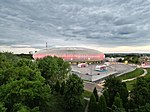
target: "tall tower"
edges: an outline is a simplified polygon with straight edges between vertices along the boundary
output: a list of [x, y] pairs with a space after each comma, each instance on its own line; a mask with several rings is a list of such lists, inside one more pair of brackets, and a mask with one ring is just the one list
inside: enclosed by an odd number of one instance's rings
[[47, 41], [46, 44], [46, 50], [48, 46], [47, 45]]

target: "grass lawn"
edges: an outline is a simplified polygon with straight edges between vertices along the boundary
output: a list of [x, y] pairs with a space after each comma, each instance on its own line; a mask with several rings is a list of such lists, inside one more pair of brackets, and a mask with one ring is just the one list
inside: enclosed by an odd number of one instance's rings
[[92, 92], [86, 91], [88, 90], [84, 90], [83, 96], [89, 98], [91, 97]]
[[136, 68], [134, 71], [124, 74], [118, 77], [119, 79], [123, 80], [132, 78], [142, 75], [144, 72], [145, 71], [141, 68]]
[[145, 77], [148, 78], [150, 78], [150, 68], [145, 69], [147, 70], [147, 73]]
[[[134, 80], [132, 81], [126, 82], [127, 88], [127, 89], [131, 91], [133, 88], [133, 86], [136, 82], [136, 80]], [[150, 68], [146, 69], [147, 71], [147, 72], [146, 76], [143, 77], [148, 78], [150, 78]]]
[[132, 81], [126, 82], [127, 87], [128, 91], [131, 91], [133, 88], [133, 86], [136, 82], [136, 80], [134, 80]]

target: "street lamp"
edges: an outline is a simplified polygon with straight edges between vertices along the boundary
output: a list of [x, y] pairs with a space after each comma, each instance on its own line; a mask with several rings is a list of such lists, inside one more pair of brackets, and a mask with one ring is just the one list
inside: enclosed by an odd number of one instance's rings
[[[88, 60], [90, 62], [90, 59], [89, 57]], [[89, 65], [90, 64], [92, 63], [89, 63]]]
[[[90, 75], [92, 75], [92, 65], [90, 65]], [[88, 61], [90, 61], [90, 58], [88, 58]], [[89, 64], [91, 64], [90, 62]]]

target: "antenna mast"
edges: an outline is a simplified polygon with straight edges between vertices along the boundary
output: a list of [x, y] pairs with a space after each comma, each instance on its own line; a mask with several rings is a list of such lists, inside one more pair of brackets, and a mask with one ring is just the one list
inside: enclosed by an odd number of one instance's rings
[[48, 46], [47, 45], [47, 41], [46, 44], [46, 50]]

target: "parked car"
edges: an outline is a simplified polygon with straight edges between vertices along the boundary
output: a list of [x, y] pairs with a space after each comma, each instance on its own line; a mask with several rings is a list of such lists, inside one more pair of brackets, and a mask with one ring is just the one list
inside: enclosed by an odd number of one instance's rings
[[78, 64], [78, 66], [79, 68], [86, 67], [89, 65], [86, 63], [82, 63]]
[[89, 75], [89, 73], [84, 74], [87, 75]]
[[106, 65], [97, 65], [95, 68], [95, 70], [100, 71], [107, 70], [107, 69]]

